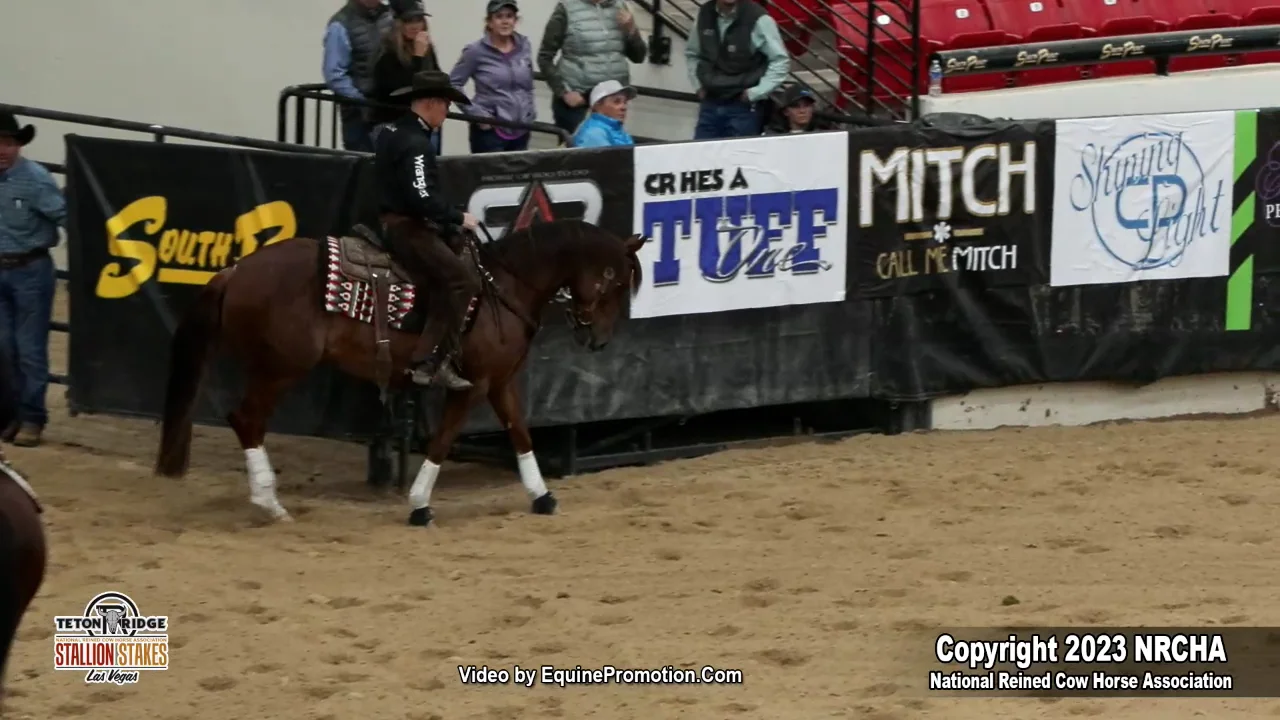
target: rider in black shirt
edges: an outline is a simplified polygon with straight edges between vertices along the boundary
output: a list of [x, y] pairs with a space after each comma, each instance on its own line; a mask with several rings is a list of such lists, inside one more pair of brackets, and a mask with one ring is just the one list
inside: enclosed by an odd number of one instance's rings
[[381, 213], [388, 249], [421, 290], [430, 293], [430, 316], [411, 358], [413, 382], [420, 384], [436, 384], [458, 391], [472, 386], [457, 374], [450, 363], [460, 350], [460, 334], [468, 305], [481, 289], [477, 278], [446, 241], [461, 229], [472, 230], [478, 226], [476, 218], [449, 205], [440, 191], [436, 157], [430, 140], [432, 130], [438, 129], [446, 119], [450, 103], [470, 104], [465, 95], [452, 86], [446, 73], [425, 70], [414, 75], [412, 85], [392, 94], [409, 102], [409, 112], [379, 135], [376, 150], [376, 170]]

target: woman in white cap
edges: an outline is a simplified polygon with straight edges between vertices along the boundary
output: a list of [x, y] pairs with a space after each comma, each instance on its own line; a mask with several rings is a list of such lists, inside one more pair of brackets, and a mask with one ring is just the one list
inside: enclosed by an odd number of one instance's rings
[[573, 138], [574, 147], [601, 147], [634, 145], [634, 140], [623, 128], [630, 100], [636, 96], [636, 92], [633, 88], [622, 85], [618, 80], [607, 80], [597, 84], [591, 91], [589, 100], [590, 114], [577, 129]]

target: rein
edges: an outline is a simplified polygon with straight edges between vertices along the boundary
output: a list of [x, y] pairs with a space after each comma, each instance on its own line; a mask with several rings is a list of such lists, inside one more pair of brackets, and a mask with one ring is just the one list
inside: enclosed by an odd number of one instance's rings
[[[502, 326], [498, 319], [498, 303], [504, 306], [526, 325], [530, 338], [542, 328], [540, 320], [536, 321], [528, 315], [524, 308], [504, 293], [481, 259], [475, 235], [472, 233], [468, 235], [467, 250], [480, 273], [482, 280], [482, 294], [492, 302], [490, 304], [499, 333], [500, 341], [502, 337]], [[493, 244], [494, 239], [485, 225], [480, 223], [479, 227], [488, 242]], [[518, 282], [524, 283], [511, 269], [495, 259], [500, 266]]]

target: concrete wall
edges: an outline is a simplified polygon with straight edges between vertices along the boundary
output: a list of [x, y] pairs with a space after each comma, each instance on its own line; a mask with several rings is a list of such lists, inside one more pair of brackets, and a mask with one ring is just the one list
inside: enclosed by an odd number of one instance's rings
[[[276, 106], [279, 90], [289, 85], [321, 81], [321, 41], [326, 21], [342, 0], [218, 0], [212, 3], [189, 0], [52, 0], [21, 3], [21, 10], [5, 12], [4, 40], [0, 45], [0, 98], [9, 103], [270, 139], [276, 137]], [[484, 4], [476, 0], [425, 0], [440, 61], [451, 68], [465, 43], [480, 37]], [[691, 138], [695, 112], [690, 104], [641, 100], [629, 125], [635, 134], [674, 139]], [[633, 65], [635, 84], [688, 91], [682, 45], [677, 37], [672, 66]], [[62, 160], [63, 132], [138, 137], [41, 121], [40, 136], [28, 153], [39, 160]], [[556, 0], [523, 0], [520, 30], [537, 44]], [[446, 152], [466, 153], [466, 126], [453, 122], [446, 132]], [[548, 92], [540, 82], [540, 119], [550, 119]], [[647, 37], [652, 20], [637, 8], [638, 20]]]

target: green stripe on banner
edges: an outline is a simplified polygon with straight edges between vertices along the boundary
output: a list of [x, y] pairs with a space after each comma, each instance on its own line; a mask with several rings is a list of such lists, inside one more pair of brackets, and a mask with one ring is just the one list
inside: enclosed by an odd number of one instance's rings
[[[1254, 260], [1250, 256], [1230, 277], [1227, 284], [1225, 326], [1228, 331], [1251, 329]], [[1257, 155], [1257, 110], [1236, 112], [1234, 159], [1234, 176], [1238, 184], [1241, 176], [1250, 167]], [[1255, 215], [1255, 197], [1252, 191], [1244, 201], [1240, 203], [1232, 218], [1232, 246], [1236, 243], [1253, 224]]]

